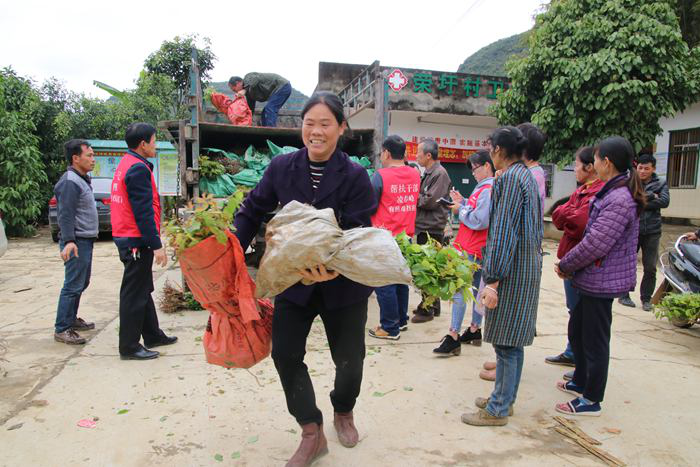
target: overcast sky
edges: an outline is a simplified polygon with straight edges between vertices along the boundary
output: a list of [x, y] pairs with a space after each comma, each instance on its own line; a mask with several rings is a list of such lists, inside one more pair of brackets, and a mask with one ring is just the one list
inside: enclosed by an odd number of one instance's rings
[[20, 74], [40, 81], [52, 76], [64, 81], [69, 89], [100, 97], [109, 97], [106, 93], [94, 87], [92, 81], [97, 79], [120, 89], [131, 88], [149, 53], [157, 50], [162, 42], [175, 36], [194, 33], [211, 38], [212, 49], [218, 58], [211, 77], [217, 82], [252, 71], [279, 73], [289, 79], [294, 87], [308, 95], [316, 87], [319, 61], [368, 64], [378, 59], [383, 65], [454, 72], [466, 57], [491, 42], [529, 29], [543, 0], [370, 0], [280, 1], [276, 0], [232, 1], [123, 0], [115, 2], [75, 0], [52, 2], [31, 0], [3, 1], [0, 16], [0, 67], [11, 66]]

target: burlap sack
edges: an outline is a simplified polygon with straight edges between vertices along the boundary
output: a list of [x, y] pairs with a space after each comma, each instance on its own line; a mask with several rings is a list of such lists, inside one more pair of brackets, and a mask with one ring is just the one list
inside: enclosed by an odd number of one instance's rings
[[266, 234], [266, 249], [256, 277], [256, 295], [260, 298], [269, 298], [279, 294], [302, 279], [297, 271], [321, 265], [359, 283], [374, 287], [395, 284], [410, 284], [412, 279], [410, 270], [390, 232], [375, 228], [360, 228], [343, 231], [338, 225], [333, 210], [329, 208], [318, 210], [312, 206], [293, 201], [286, 205], [268, 224]]

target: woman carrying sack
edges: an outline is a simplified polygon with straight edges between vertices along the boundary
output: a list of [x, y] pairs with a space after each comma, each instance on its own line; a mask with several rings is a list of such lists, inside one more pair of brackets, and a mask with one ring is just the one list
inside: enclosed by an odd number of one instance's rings
[[[373, 289], [350, 280], [320, 265], [310, 270], [299, 271], [309, 285], [297, 283], [276, 297], [272, 331], [272, 356], [284, 390], [288, 409], [302, 427], [302, 440], [298, 449], [289, 461], [288, 466], [305, 466], [329, 451], [323, 430], [323, 416], [316, 404], [314, 391], [304, 358], [307, 338], [315, 317], [321, 315], [336, 370], [335, 384], [330, 396], [334, 411], [334, 424], [340, 443], [346, 447], [355, 447], [359, 438], [353, 419], [353, 408], [360, 391], [365, 353], [365, 332], [368, 298]], [[318, 209], [332, 208], [342, 230], [371, 226], [370, 216], [376, 209], [376, 201], [367, 172], [337, 147], [338, 141], [347, 127], [341, 100], [331, 92], [318, 92], [309, 99], [302, 111], [302, 137], [305, 147], [298, 151], [278, 156], [273, 159], [256, 188], [249, 194], [235, 218], [236, 234], [245, 250], [258, 230], [264, 215], [294, 200], [311, 205]]]

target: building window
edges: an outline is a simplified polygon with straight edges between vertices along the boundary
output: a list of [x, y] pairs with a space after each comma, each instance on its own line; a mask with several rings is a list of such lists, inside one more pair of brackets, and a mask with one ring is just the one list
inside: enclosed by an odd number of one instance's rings
[[668, 162], [667, 175], [668, 183], [670, 188], [695, 188], [697, 183], [697, 178], [700, 140], [700, 128], [696, 128], [670, 132], [670, 138]]
[[545, 177], [545, 184], [546, 198], [551, 198], [553, 189], [553, 181], [555, 169], [555, 164], [548, 164], [544, 163], [540, 165], [544, 171]]

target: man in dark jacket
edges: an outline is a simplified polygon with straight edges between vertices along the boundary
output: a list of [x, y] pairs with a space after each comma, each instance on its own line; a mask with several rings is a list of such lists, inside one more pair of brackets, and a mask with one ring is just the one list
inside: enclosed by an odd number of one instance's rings
[[[178, 337], [169, 337], [160, 329], [154, 303], [151, 294], [153, 290], [152, 262], [164, 267], [167, 263], [167, 257], [160, 238], [161, 212], [159, 195], [153, 173], [153, 165], [146, 159], [156, 157], [156, 129], [148, 123], [134, 123], [127, 128], [125, 139], [129, 149], [117, 167], [112, 184], [111, 203], [111, 217], [113, 238], [125, 268], [120, 291], [120, 306], [119, 352], [122, 359], [139, 360], [157, 358], [159, 353], [147, 349], [152, 347], [174, 344]], [[142, 335], [145, 347], [139, 343]]]
[[95, 325], [77, 317], [78, 309], [82, 293], [88, 286], [90, 281], [92, 257], [94, 242], [98, 235], [98, 215], [90, 178], [88, 174], [95, 166], [94, 152], [87, 140], [75, 139], [65, 143], [65, 154], [69, 167], [56, 184], [54, 190], [58, 208], [59, 242], [60, 255], [64, 262], [65, 278], [58, 302], [54, 339], [58, 342], [69, 344], [83, 344], [87, 342], [75, 330], [93, 330]]
[[292, 88], [290, 82], [279, 75], [272, 73], [264, 73], [252, 72], [247, 74], [242, 78], [235, 76], [230, 78], [228, 85], [233, 92], [246, 97], [250, 109], [254, 114], [256, 102], [267, 102], [262, 112], [261, 121], [261, 126], [268, 127], [275, 127], [277, 124], [278, 112], [291, 95]]
[[[641, 154], [637, 160], [637, 171], [643, 183], [647, 198], [647, 203], [640, 217], [638, 249], [642, 249], [643, 277], [640, 288], [640, 295], [643, 311], [652, 311], [651, 298], [654, 292], [656, 279], [656, 270], [662, 226], [660, 210], [669, 206], [670, 200], [669, 190], [666, 180], [661, 178], [655, 173], [656, 163], [655, 157], [650, 154]], [[628, 295], [619, 299], [620, 303], [626, 306], [635, 307], [635, 303]]]
[[[415, 231], [417, 244], [427, 243], [429, 236], [441, 243], [443, 242], [445, 229], [449, 213], [448, 205], [439, 203], [438, 199], [449, 196], [451, 181], [447, 172], [441, 165], [438, 159], [439, 148], [435, 140], [427, 139], [418, 145], [416, 158], [419, 165], [425, 169], [421, 180], [417, 211]], [[440, 315], [440, 303], [437, 299], [429, 309], [424, 308], [422, 301], [414, 312], [411, 322], [416, 323], [427, 322]]]

